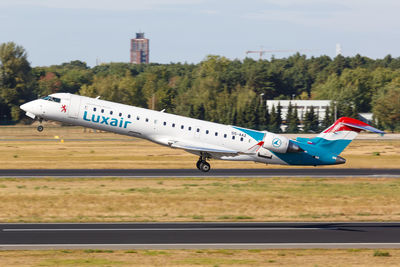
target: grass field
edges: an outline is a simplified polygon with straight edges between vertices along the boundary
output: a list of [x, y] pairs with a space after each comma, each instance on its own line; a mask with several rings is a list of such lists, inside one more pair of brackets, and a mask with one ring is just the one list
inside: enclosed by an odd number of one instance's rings
[[[400, 180], [388, 178], [377, 179], [367, 178], [314, 179], [306, 178], [189, 178], [171, 179], [69, 178], [63, 179], [41, 178], [33, 179], [1, 178], [0, 183], [0, 222], [94, 222], [239, 221], [400, 221]], [[257, 250], [87, 250], [0, 251], [0, 266], [283, 266], [398, 266], [400, 259], [400, 250], [391, 249], [382, 251], [363, 249]], [[197, 157], [180, 150], [175, 150], [138, 139], [107, 133], [85, 131], [78, 127], [47, 127], [43, 133], [39, 133], [32, 127], [0, 127], [0, 168], [193, 168]], [[386, 140], [377, 138], [376, 140], [355, 140], [343, 155], [349, 163], [337, 167], [395, 168], [400, 166], [400, 140]], [[232, 162], [212, 161], [212, 168], [266, 168], [283, 166], [268, 166], [247, 162]]]
[[[4, 169], [11, 168], [121, 168], [194, 168], [197, 157], [187, 152], [162, 146], [143, 140], [109, 133], [95, 132], [78, 127], [46, 127], [43, 133], [36, 132], [34, 125], [29, 127], [0, 127], [0, 168]], [[347, 159], [347, 164], [334, 166], [340, 168], [346, 167], [355, 168], [396, 168], [400, 166], [400, 140], [389, 140], [373, 135], [376, 140], [354, 140], [342, 155]], [[281, 168], [285, 166], [259, 164], [251, 162], [232, 162], [212, 160], [212, 168]]]
[[130, 179], [108, 178], [67, 178], [63, 179], [45, 178], [26, 179], [22, 178], [2, 178], [0, 182], [0, 222], [141, 222], [152, 221], [156, 222], [221, 221], [400, 221], [400, 180], [393, 178], [328, 178], [324, 179], [306, 178], [200, 178]]
[[393, 249], [385, 250], [355, 249], [312, 249], [302, 250], [298, 249], [276, 250], [260, 250], [256, 249], [248, 250], [122, 250], [97, 250], [90, 249], [86, 250], [61, 250], [39, 251], [0, 251], [0, 266], [37, 266], [315, 266], [398, 266], [400, 259], [400, 250]]

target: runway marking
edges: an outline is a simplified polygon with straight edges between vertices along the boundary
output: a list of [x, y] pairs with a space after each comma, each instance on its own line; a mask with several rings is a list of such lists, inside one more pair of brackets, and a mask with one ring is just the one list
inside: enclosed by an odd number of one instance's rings
[[305, 228], [287, 227], [268, 227], [270, 228], [264, 227], [245, 227], [241, 228], [231, 227], [225, 228], [120, 228], [122, 229], [116, 228], [69, 228], [49, 229], [43, 228], [45, 229], [25, 228], [27, 229], [21, 228], [6, 228], [1, 230], [4, 232], [35, 232], [46, 231], [50, 232], [75, 231], [279, 231], [296, 230], [300, 231], [309, 230], [337, 230], [337, 228], [308, 228], [310, 227]]
[[400, 178], [400, 175], [389, 175], [384, 174], [372, 175], [348, 175], [344, 174], [330, 175], [311, 175], [307, 174], [299, 175], [245, 175], [236, 174], [228, 175], [172, 175], [159, 175], [137, 176], [128, 176], [116, 174], [114, 175], [103, 175], [99, 176], [83, 175], [71, 175], [71, 176], [53, 175], [24, 176], [3, 175], [0, 174], [0, 177], [5, 178], [48, 178], [48, 177], [61, 179], [64, 178], [105, 178], [114, 177], [130, 179], [155, 178], [218, 178], [273, 178], [277, 177], [284, 178], [301, 178], [305, 177], [312, 178], [366, 178]]
[[50, 249], [59, 248], [57, 249], [66, 248], [71, 249], [90, 248], [94, 248], [133, 249], [186, 249], [190, 248], [205, 249], [211, 248], [228, 249], [237, 249], [241, 248], [244, 249], [259, 248], [263, 249], [278, 248], [400, 248], [400, 243], [356, 243], [351, 243], [179, 243], [167, 244], [163, 243], [157, 244], [142, 243], [120, 244], [43, 244], [0, 244], [0, 249]]

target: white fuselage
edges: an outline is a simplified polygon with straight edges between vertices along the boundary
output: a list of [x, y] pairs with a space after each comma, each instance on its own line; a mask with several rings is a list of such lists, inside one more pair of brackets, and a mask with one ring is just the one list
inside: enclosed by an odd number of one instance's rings
[[[32, 113], [37, 117], [49, 120], [57, 121], [120, 134], [142, 138], [164, 145], [170, 146], [176, 142], [181, 142], [199, 147], [206, 145], [209, 147], [222, 150], [226, 149], [243, 152], [243, 154], [239, 154], [234, 156], [228, 155], [212, 156], [215, 158], [226, 160], [232, 160], [251, 161], [275, 164], [288, 164], [260, 146], [257, 150], [257, 153], [245, 153], [260, 141], [249, 134], [239, 130], [232, 126], [225, 125], [152, 110], [112, 102], [98, 99], [64, 93], [57, 93], [51, 95], [61, 100], [57, 102], [41, 99], [35, 100], [26, 104], [30, 104], [27, 114]], [[189, 152], [200, 155], [200, 151], [193, 151], [183, 148]], [[252, 131], [261, 134], [263, 132]]]

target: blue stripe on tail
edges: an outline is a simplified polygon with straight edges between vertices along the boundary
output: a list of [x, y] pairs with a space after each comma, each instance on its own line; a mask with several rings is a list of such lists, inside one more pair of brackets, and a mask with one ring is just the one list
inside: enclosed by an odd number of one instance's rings
[[336, 155], [338, 155], [350, 144], [352, 140], [341, 139], [335, 140], [327, 140], [320, 137], [316, 137], [311, 139], [307, 138], [299, 138], [295, 139], [300, 143], [304, 143], [315, 146], [316, 149], [320, 148]]

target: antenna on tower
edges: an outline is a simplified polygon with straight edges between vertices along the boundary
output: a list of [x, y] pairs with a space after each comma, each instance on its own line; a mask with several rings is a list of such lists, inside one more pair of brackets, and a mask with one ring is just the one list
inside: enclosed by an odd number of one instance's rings
[[336, 45], [336, 56], [342, 55], [342, 50], [341, 45], [342, 44], [338, 43]]

